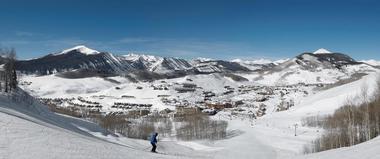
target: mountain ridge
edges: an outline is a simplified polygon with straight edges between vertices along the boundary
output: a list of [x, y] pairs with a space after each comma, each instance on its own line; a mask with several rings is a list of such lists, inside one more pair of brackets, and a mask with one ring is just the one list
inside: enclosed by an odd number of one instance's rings
[[[325, 49], [320, 49], [314, 52], [305, 52], [298, 55], [291, 59], [279, 61], [264, 61], [230, 60], [219, 60], [209, 59], [205, 60], [200, 58], [192, 60], [187, 60], [179, 58], [169, 57], [163, 57], [151, 55], [139, 54], [115, 55], [108, 52], [101, 52], [87, 47], [83, 45], [79, 45], [72, 48], [66, 49], [60, 52], [29, 60], [21, 60], [17, 61], [16, 66], [19, 71], [26, 74], [35, 74], [44, 75], [69, 72], [85, 72], [79, 70], [85, 70], [94, 75], [118, 75], [134, 77], [141, 80], [148, 79], [172, 78], [184, 76], [191, 74], [209, 74], [213, 73], [232, 74], [250, 74], [256, 72], [267, 72], [261, 75], [277, 72], [289, 72], [286, 74], [292, 74], [300, 70], [311, 72], [320, 71], [323, 69], [337, 70], [342, 73], [347, 74], [347, 66], [357, 66], [361, 65], [361, 69], [369, 70], [379, 68], [363, 62], [359, 62], [347, 55], [342, 53], [337, 53], [331, 52]], [[80, 77], [80, 73], [76, 73], [76, 77]], [[363, 70], [355, 69], [361, 71]]]

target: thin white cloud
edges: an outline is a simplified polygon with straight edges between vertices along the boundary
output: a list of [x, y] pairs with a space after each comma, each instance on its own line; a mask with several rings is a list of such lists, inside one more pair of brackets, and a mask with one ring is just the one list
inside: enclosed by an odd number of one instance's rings
[[43, 51], [56, 52], [77, 45], [87, 45], [87, 46], [100, 51], [105, 51], [120, 54], [126, 54], [132, 52], [142, 52], [146, 54], [150, 54], [169, 57], [178, 57], [190, 59], [192, 58], [203, 57], [218, 59], [233, 59], [237, 57], [251, 57], [256, 55], [252, 51], [253, 49], [250, 45], [243, 43], [223, 41], [207, 41], [199, 39], [180, 39], [158, 38], [128, 37], [111, 41], [95, 41], [85, 40], [75, 37], [69, 38], [54, 39], [40, 40], [0, 40], [0, 45], [18, 48], [19, 47], [24, 49], [21, 51], [27, 50], [28, 47], [32, 48], [40, 54], [48, 53]]
[[17, 36], [25, 37], [29, 37], [35, 35], [34, 33], [22, 31], [16, 31], [15, 34]]
[[139, 43], [152, 42], [157, 41], [160, 39], [150, 38], [146, 38], [132, 37], [129, 37], [121, 39], [115, 42], [118, 43]]
[[131, 48], [129, 52], [133, 52], [137, 50], [140, 52], [145, 52], [152, 53], [156, 55], [174, 57], [190, 58], [205, 57], [221, 59], [226, 59], [224, 58], [232, 59], [236, 56], [244, 56], [248, 57], [257, 55], [252, 51], [253, 49], [251, 46], [245, 43], [234, 42], [224, 41], [207, 41], [200, 39], [180, 39], [160, 38], [156, 38], [128, 37], [117, 41], [109, 43], [116, 47], [123, 47], [122, 50], [128, 50], [128, 46]]
[[0, 44], [3, 46], [13, 46], [22, 45], [26, 45], [31, 44], [32, 41], [28, 40], [0, 40]]

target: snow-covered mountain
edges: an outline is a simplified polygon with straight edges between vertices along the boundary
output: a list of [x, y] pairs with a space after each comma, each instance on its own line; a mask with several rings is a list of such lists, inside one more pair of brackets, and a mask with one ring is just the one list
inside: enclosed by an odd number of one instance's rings
[[355, 78], [379, 69], [363, 62], [359, 62], [353, 59], [347, 55], [340, 53], [335, 53], [328, 51], [325, 49], [320, 49], [312, 53], [309, 52], [303, 53], [293, 58], [272, 67], [266, 69], [262, 69], [260, 74], [243, 74], [242, 76], [254, 81], [264, 84], [271, 84], [269, 85], [277, 84], [281, 85], [303, 83], [311, 84], [320, 83], [334, 83], [343, 80]]
[[[158, 79], [163, 78], [184, 76], [189, 74], [234, 71], [251, 71], [251, 70], [234, 62], [218, 60], [203, 60], [195, 62], [183, 59], [170, 57], [162, 57], [150, 55], [129, 54], [125, 55], [115, 55], [111, 53], [98, 51], [87, 47], [83, 45], [79, 45], [56, 53], [49, 54], [40, 58], [37, 58], [29, 60], [22, 60], [17, 62], [17, 69], [22, 72], [28, 74], [36, 74], [45, 75], [59, 73], [68, 74], [73, 72], [76, 74], [69, 77], [75, 76], [76, 78], [100, 75], [129, 75], [137, 79]], [[207, 68], [212, 70], [207, 72]]]
[[82, 45], [80, 45], [60, 52], [47, 55], [43, 57], [29, 60], [24, 60], [18, 61], [17, 67], [21, 72], [28, 73], [33, 73], [45, 75], [60, 72], [76, 71], [82, 69], [91, 70], [95, 70], [98, 72], [113, 74], [122, 74], [140, 71], [146, 71], [154, 73], [163, 74], [179, 71], [186, 71], [192, 69], [192, 65], [187, 62], [186, 60], [182, 59], [167, 57], [162, 57], [147, 55], [127, 54], [129, 55], [114, 55], [110, 53], [94, 50]]
[[168, 57], [161, 57], [149, 55], [127, 54], [129, 55], [124, 55], [118, 57], [120, 61], [125, 61], [133, 66], [134, 68], [139, 69], [145, 69], [145, 70], [157, 73], [169, 73], [173, 71], [179, 71], [188, 70], [192, 68], [192, 65], [187, 61], [183, 59]]
[[[253, 81], [268, 83], [297, 83], [301, 82], [310, 83], [332, 83], [344, 79], [351, 78], [352, 75], [359, 73], [365, 73], [378, 68], [373, 61], [371, 64], [356, 61], [347, 55], [340, 53], [335, 53], [322, 48], [314, 52], [305, 52], [291, 59], [275, 61], [265, 60], [246, 60], [236, 59], [231, 61], [200, 58], [188, 61], [180, 58], [167, 57], [139, 54], [116, 55], [106, 52], [101, 52], [81, 45], [55, 53], [43, 57], [30, 60], [24, 60], [18, 61], [17, 68], [22, 72], [30, 74], [35, 73], [43, 75], [57, 73], [79, 71], [96, 74], [129, 75], [138, 80], [151, 79], [149, 80], [180, 77], [192, 74], [229, 73], [240, 74], [244, 77]], [[84, 73], [76, 73], [79, 78]]]
[[18, 61], [17, 65], [17, 69], [25, 73], [50, 74], [58, 72], [62, 72], [75, 70], [80, 69], [91, 69], [96, 70], [102, 72], [122, 72], [128, 70], [133, 67], [127, 63], [124, 63], [118, 60], [113, 54], [105, 52], [101, 52], [94, 50], [88, 48], [84, 46], [77, 46], [70, 49], [67, 49], [57, 53], [47, 55], [43, 57], [30, 60], [24, 60]]

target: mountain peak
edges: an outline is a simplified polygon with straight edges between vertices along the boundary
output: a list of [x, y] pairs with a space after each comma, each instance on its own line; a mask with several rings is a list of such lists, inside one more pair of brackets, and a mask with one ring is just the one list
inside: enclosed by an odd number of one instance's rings
[[81, 53], [88, 55], [92, 54], [96, 54], [100, 53], [99, 51], [95, 50], [89, 48], [84, 45], [80, 45], [76, 46], [72, 48], [64, 50], [59, 54], [64, 54], [75, 50]]
[[316, 54], [326, 54], [333, 53], [328, 50], [323, 48], [321, 48], [317, 50], [313, 53]]
[[273, 61], [268, 59], [266, 59], [260, 58], [262, 59], [247, 60], [239, 59], [235, 59], [230, 62], [234, 62], [241, 63], [250, 64], [266, 64], [273, 63]]
[[141, 59], [145, 61], [157, 61], [163, 58], [161, 57], [152, 55], [142, 54], [130, 53], [126, 55], [123, 55], [124, 59], [134, 61], [140, 59]]

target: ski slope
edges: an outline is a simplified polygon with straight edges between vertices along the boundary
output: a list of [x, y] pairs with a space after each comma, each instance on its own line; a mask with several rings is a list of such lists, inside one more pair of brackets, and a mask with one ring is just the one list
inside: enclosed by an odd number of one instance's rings
[[[117, 138], [112, 135], [107, 133], [100, 127], [93, 123], [78, 119], [59, 115], [53, 113], [37, 103], [32, 104], [28, 103], [16, 103], [9, 99], [5, 96], [1, 94], [0, 101], [0, 130], [1, 134], [0, 139], [0, 159], [48, 159], [55, 158], [59, 159], [76, 158], [80, 159], [87, 158], [141, 158], [178, 158], [178, 154], [172, 155], [153, 154], [146, 149], [140, 148], [150, 146], [147, 142], [139, 142], [124, 138], [120, 138], [121, 141], [115, 142], [107, 141], [107, 139], [112, 139]], [[182, 156], [181, 158], [192, 158], [190, 157]], [[98, 137], [93, 135], [98, 133]]]
[[347, 159], [376, 159], [380, 158], [380, 152], [379, 154], [380, 146], [380, 138], [378, 137], [376, 138], [361, 144], [355, 145], [351, 147], [341, 148], [333, 150], [326, 151], [314, 154], [312, 154], [305, 156], [300, 156], [294, 158], [299, 159], [338, 159], [342, 158]]

